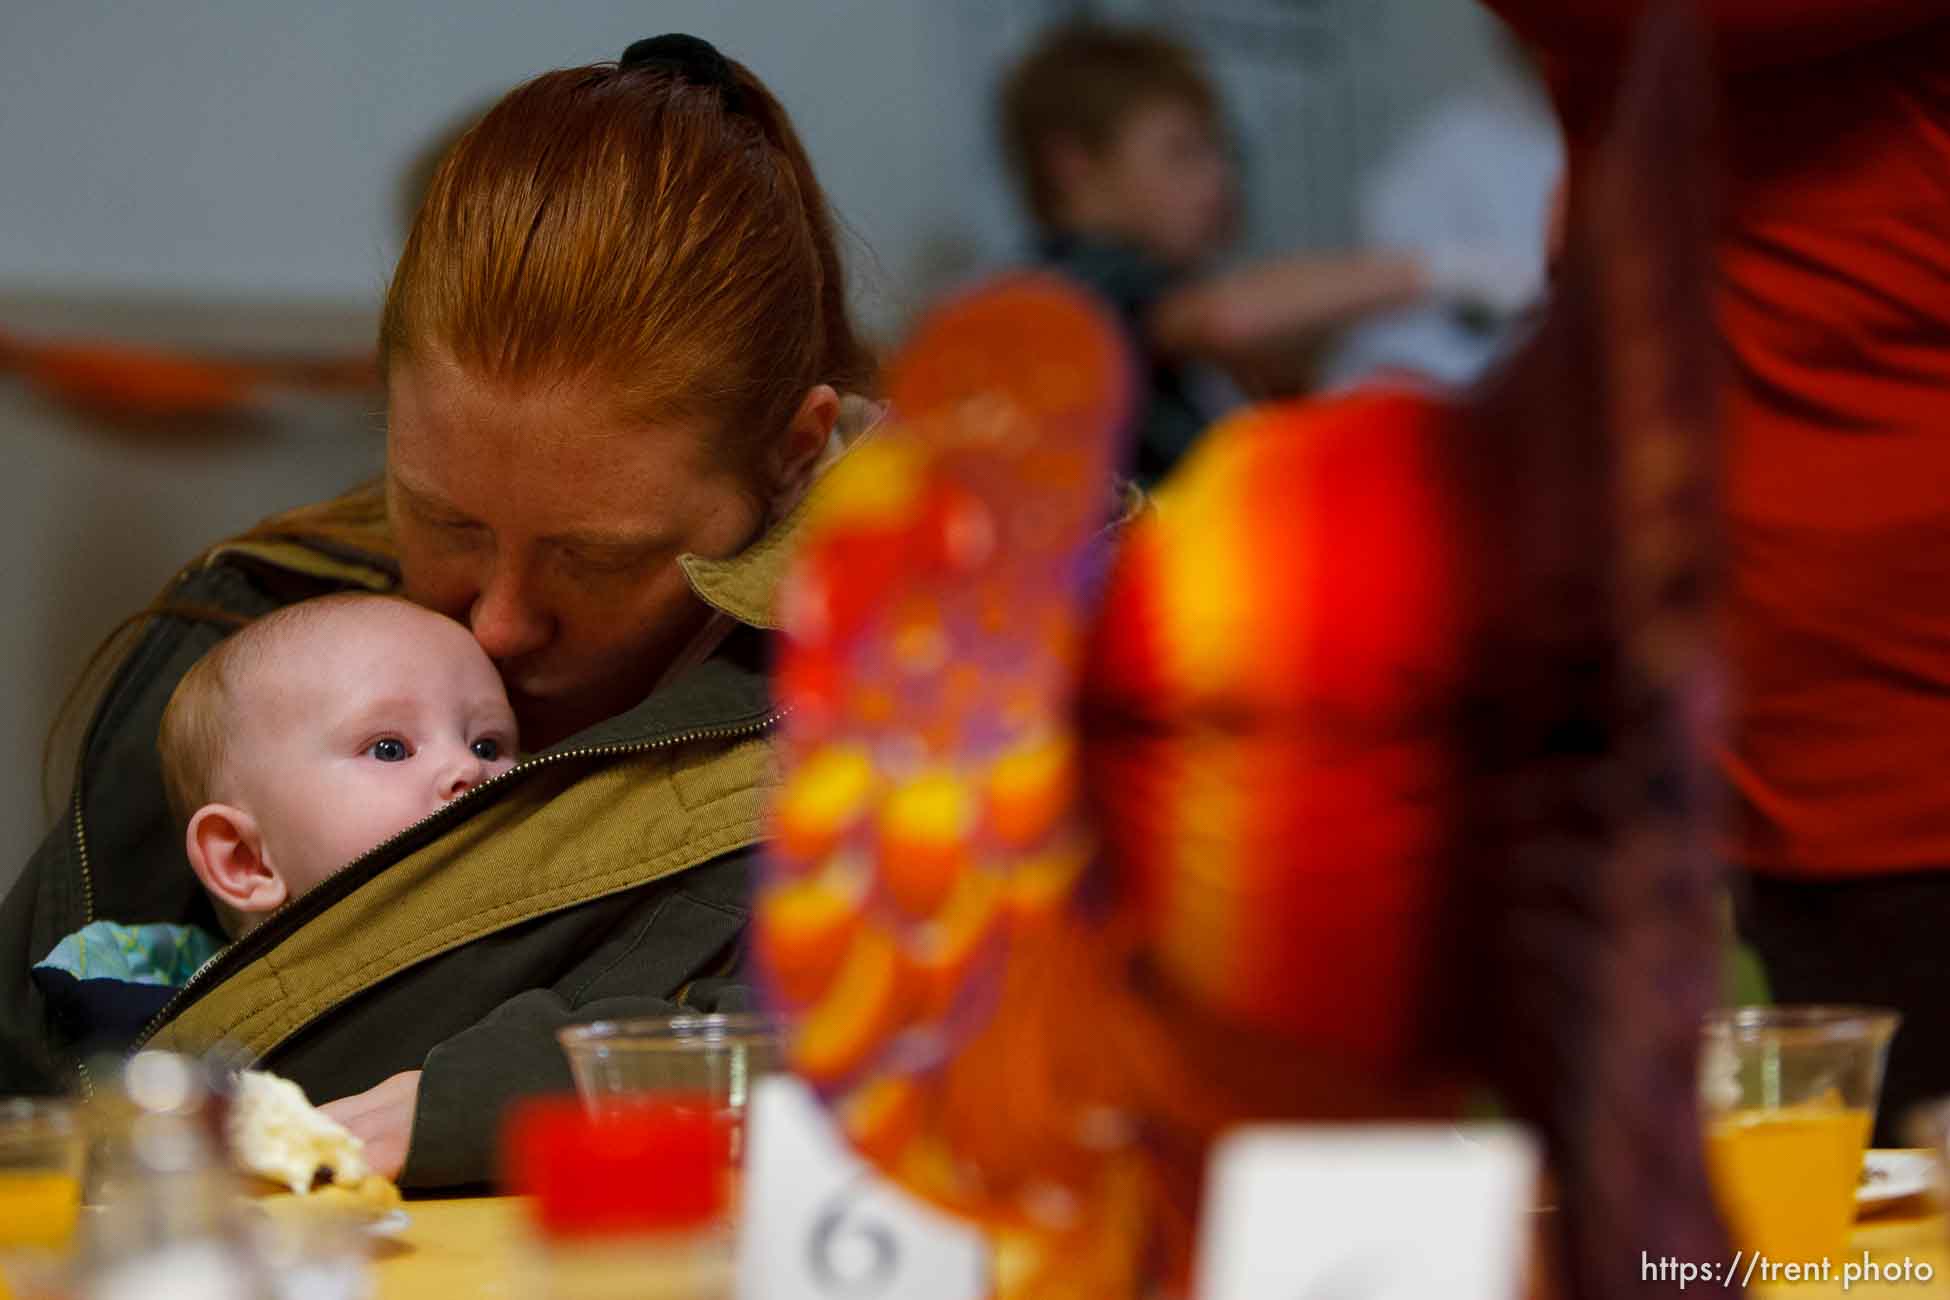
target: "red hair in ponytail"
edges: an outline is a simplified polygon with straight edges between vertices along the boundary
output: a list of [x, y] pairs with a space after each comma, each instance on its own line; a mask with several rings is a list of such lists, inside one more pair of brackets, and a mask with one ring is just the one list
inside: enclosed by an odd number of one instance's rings
[[784, 429], [808, 388], [824, 382], [843, 392], [867, 388], [873, 367], [849, 320], [833, 221], [801, 144], [780, 104], [748, 69], [727, 62], [735, 94], [689, 80], [668, 67], [603, 64], [548, 73], [512, 90], [461, 138], [436, 171], [387, 294], [380, 336], [385, 367], [428, 356], [450, 360], [481, 380], [522, 386], [584, 379], [614, 386], [621, 408], [640, 419], [703, 418], [723, 428], [727, 456], [752, 458]]

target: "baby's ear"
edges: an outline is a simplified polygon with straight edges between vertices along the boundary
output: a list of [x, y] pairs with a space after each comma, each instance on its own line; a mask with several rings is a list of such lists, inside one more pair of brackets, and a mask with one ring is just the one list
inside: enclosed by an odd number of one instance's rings
[[231, 805], [212, 803], [201, 808], [191, 817], [186, 834], [187, 852], [193, 872], [214, 901], [246, 914], [262, 914], [273, 910], [287, 900], [286, 886], [264, 856], [261, 832], [253, 816]]

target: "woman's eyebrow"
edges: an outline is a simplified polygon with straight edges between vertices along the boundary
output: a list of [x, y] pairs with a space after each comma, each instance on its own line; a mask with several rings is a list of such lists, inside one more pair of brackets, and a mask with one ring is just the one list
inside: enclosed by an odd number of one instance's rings
[[[544, 535], [540, 540], [546, 544], [567, 549], [615, 552], [649, 551], [674, 545], [674, 534], [668, 529], [634, 531], [620, 528], [613, 530], [582, 530]], [[472, 517], [432, 489], [418, 487], [395, 474], [390, 482], [409, 506], [417, 511], [472, 523]]]
[[390, 480], [394, 489], [416, 510], [463, 519], [468, 518], [464, 512], [432, 490], [415, 486], [395, 473]]

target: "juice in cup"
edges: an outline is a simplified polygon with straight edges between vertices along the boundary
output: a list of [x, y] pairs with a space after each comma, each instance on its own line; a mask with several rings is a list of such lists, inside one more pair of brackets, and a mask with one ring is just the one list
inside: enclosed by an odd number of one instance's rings
[[785, 1021], [760, 1013], [711, 1014], [683, 1013], [673, 1016], [588, 1023], [557, 1031], [583, 1104], [592, 1115], [655, 1101], [709, 1110], [720, 1117], [731, 1136], [734, 1163], [743, 1160], [742, 1119], [752, 1083], [785, 1067]]
[[1707, 1122], [1705, 1156], [1719, 1204], [1735, 1240], [1746, 1249], [1780, 1261], [1840, 1260], [1854, 1219], [1856, 1188], [1873, 1117], [1869, 1110], [1814, 1103], [1802, 1106], [1738, 1109], [1714, 1116]]
[[74, 1233], [81, 1201], [80, 1178], [65, 1172], [18, 1172], [0, 1169], [0, 1249], [25, 1247], [51, 1249], [65, 1248]]
[[0, 1099], [0, 1251], [65, 1248], [74, 1232], [80, 1207], [83, 1145], [75, 1117], [66, 1103], [48, 1100]]
[[1875, 1008], [1827, 1006], [1743, 1007], [1709, 1014], [1704, 1027], [1700, 1088], [1705, 1161], [1719, 1208], [1737, 1248], [1778, 1262], [1813, 1263], [1826, 1259], [1839, 1266], [1852, 1228], [1863, 1154], [1872, 1129], [1888, 1044], [1899, 1020], [1895, 1013]]

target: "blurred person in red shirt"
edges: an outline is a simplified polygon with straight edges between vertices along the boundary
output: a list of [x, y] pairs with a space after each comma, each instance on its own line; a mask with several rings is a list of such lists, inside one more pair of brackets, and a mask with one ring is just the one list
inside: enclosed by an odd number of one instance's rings
[[[1730, 802], [1724, 852], [1748, 875], [1738, 911], [1782, 1001], [1863, 1001], [1899, 1008], [1907, 1019], [1890, 1058], [1877, 1141], [1892, 1142], [1909, 1103], [1950, 1089], [1950, 1000], [1940, 935], [1950, 908], [1950, 480], [1950, 3], [1945, 0], [1701, 0], [1722, 82], [1715, 305], [1724, 342], [1729, 578], [1725, 642], [1734, 679], [1722, 767]], [[1630, 31], [1648, 0], [1487, 0], [1541, 55], [1568, 139], [1573, 206]]]

